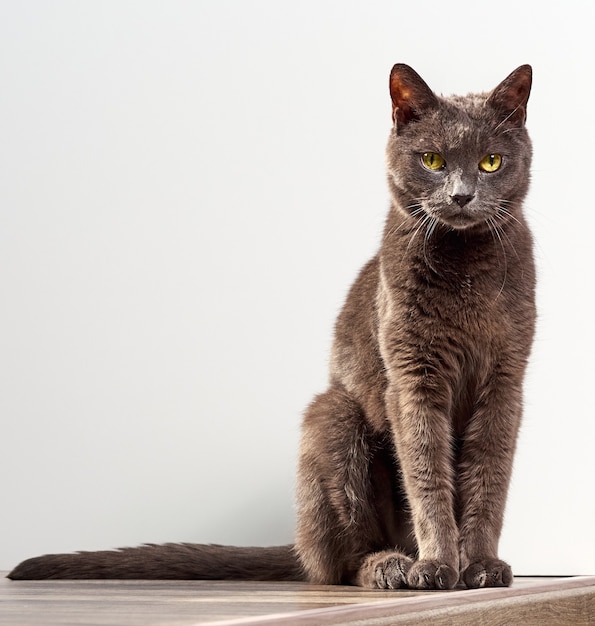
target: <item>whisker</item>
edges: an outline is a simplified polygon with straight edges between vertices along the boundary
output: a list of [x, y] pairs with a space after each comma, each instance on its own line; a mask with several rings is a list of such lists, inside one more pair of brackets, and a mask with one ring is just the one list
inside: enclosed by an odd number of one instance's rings
[[526, 130], [523, 128], [525, 127], [510, 127], [506, 129], [500, 134], [505, 134], [513, 132], [518, 132]]
[[496, 209], [498, 213], [497, 213], [496, 217], [497, 217], [502, 220], [504, 220], [504, 215], [505, 215], [515, 221], [519, 224], [521, 224], [520, 220], [509, 210], [505, 207], [501, 206], [497, 206]]
[[428, 258], [427, 251], [427, 245], [438, 223], [438, 219], [436, 217], [432, 217], [428, 226], [424, 237], [423, 250], [424, 259], [426, 263], [430, 269], [437, 273], [435, 268], [433, 267]]
[[434, 218], [433, 217], [425, 213], [423, 218], [419, 219], [419, 224], [418, 226], [412, 235], [410, 239], [405, 252], [408, 252], [413, 242], [417, 235], [424, 226]]
[[[415, 209], [409, 213], [409, 216], [415, 217], [424, 211], [420, 201], [403, 207], [406, 210]], [[384, 241], [387, 239], [399, 230], [407, 223], [408, 219], [409, 218], [405, 217], [402, 222], [393, 227], [385, 234]]]
[[504, 273], [502, 283], [499, 291], [495, 299], [496, 301], [500, 296], [504, 289], [507, 277], [508, 269], [508, 264], [505, 246], [502, 238], [501, 233], [505, 234], [503, 230], [499, 226], [495, 220], [493, 215], [486, 219], [486, 222], [494, 240], [494, 242], [498, 242], [502, 250], [504, 266]]
[[[498, 225], [497, 227], [502, 236], [504, 236], [508, 242], [510, 247], [514, 253], [518, 260], [520, 260], [519, 256], [514, 245], [507, 234], [505, 229]], [[489, 218], [493, 220], [494, 225], [496, 225], [495, 219], [498, 218], [502, 222], [505, 218], [499, 213]], [[518, 222], [514, 216], [510, 215], [510, 217]]]
[[[510, 119], [512, 118], [519, 109], [521, 105], [517, 105], [495, 128], [494, 131], [496, 131]], [[511, 128], [503, 130], [503, 134], [509, 132], [513, 129]], [[512, 127], [516, 130], [520, 130], [520, 128], [514, 127]]]

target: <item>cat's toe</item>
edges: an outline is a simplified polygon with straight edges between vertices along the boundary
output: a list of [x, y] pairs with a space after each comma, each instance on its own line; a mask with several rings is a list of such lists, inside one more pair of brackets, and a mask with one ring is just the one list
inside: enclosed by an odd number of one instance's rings
[[361, 586], [384, 589], [399, 589], [407, 586], [407, 574], [413, 562], [411, 558], [398, 552], [386, 551], [369, 555], [361, 566], [357, 576], [356, 583]]
[[412, 560], [405, 557], [396, 556], [388, 558], [376, 566], [374, 574], [375, 581], [378, 588], [391, 589], [396, 589], [405, 587], [407, 583], [407, 573], [412, 564]]
[[506, 587], [511, 585], [513, 580], [512, 570], [508, 564], [498, 559], [487, 559], [477, 561], [470, 564], [464, 571], [462, 575], [462, 580], [468, 588], [495, 587]]
[[414, 589], [451, 589], [455, 587], [458, 581], [459, 576], [455, 569], [446, 564], [425, 560], [420, 560], [413, 564], [408, 573], [407, 578], [407, 587]]

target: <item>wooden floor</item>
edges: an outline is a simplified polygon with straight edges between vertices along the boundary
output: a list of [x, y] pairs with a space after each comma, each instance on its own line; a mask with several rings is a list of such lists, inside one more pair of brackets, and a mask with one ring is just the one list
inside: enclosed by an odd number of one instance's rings
[[342, 586], [317, 586], [298, 583], [271, 583], [206, 581], [9, 581], [0, 572], [0, 625], [7, 626], [202, 626], [269, 625], [323, 626], [330, 625], [377, 626], [402, 624], [474, 626], [545, 625], [595, 625], [595, 577], [547, 578], [516, 578], [513, 587], [505, 589], [461, 590], [445, 592], [424, 592], [368, 590]]

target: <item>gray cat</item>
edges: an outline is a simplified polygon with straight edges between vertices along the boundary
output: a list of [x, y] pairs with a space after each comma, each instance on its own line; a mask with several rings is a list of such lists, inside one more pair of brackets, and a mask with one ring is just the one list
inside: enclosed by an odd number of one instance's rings
[[535, 327], [535, 277], [531, 236], [521, 209], [529, 182], [532, 147], [525, 128], [526, 108], [531, 86], [531, 67], [520, 66], [490, 93], [439, 98], [409, 66], [397, 64], [389, 76], [394, 121], [386, 150], [391, 206], [379, 252], [359, 273], [336, 324], [328, 391], [316, 397], [304, 416], [298, 476], [297, 538], [294, 546], [247, 548], [185, 544], [150, 545], [113, 551], [41, 556], [22, 562], [8, 577], [15, 579], [60, 578], [103, 578], [305, 580], [321, 584], [347, 583], [380, 588], [449, 589], [460, 583], [470, 588], [511, 585], [512, 569], [498, 557], [498, 545], [521, 413], [523, 380]]

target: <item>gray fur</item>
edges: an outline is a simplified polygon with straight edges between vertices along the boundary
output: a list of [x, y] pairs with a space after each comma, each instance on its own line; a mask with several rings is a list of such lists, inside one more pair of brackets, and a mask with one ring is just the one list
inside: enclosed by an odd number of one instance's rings
[[[308, 581], [323, 584], [351, 583], [375, 588], [449, 589], [459, 582], [469, 587], [510, 585], [512, 568], [498, 557], [498, 545], [522, 408], [522, 386], [535, 325], [535, 279], [531, 236], [521, 209], [529, 182], [532, 147], [524, 125], [531, 82], [531, 67], [522, 65], [490, 93], [439, 98], [408, 65], [395, 65], [389, 78], [394, 120], [387, 147], [387, 165], [391, 204], [380, 251], [361, 271], [336, 322], [328, 389], [314, 399], [304, 416], [297, 484], [297, 544], [279, 548], [240, 548], [194, 545], [145, 546], [118, 551], [44, 556], [23, 562], [8, 576], [12, 578], [225, 578]], [[433, 171], [424, 165], [424, 153], [440, 154], [445, 166]], [[491, 155], [502, 155], [498, 170], [485, 172], [478, 165]]]

